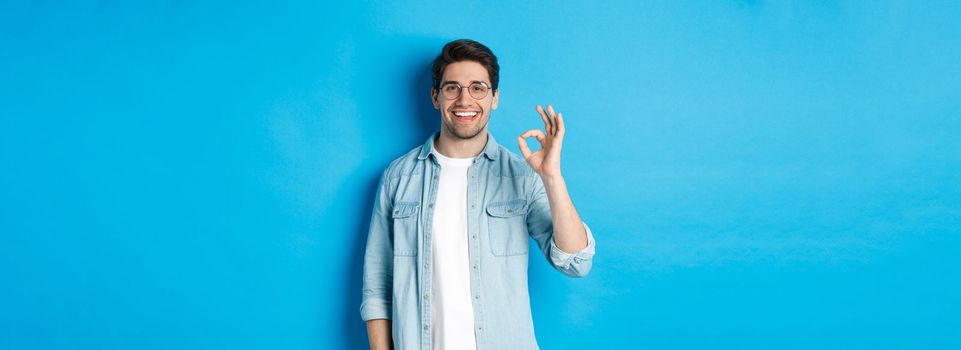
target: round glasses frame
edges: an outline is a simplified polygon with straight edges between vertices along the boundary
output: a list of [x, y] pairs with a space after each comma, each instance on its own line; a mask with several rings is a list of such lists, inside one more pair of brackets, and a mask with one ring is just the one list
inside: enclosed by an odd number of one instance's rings
[[491, 89], [487, 83], [476, 81], [465, 87], [455, 82], [450, 82], [445, 84], [440, 87], [440, 92], [443, 97], [448, 100], [454, 100], [460, 97], [464, 88], [468, 88], [468, 94], [473, 98], [477, 100], [485, 99]]

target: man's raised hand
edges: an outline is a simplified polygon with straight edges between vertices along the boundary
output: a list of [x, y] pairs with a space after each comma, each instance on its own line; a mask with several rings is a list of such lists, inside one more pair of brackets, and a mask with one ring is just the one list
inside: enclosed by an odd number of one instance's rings
[[[546, 133], [539, 129], [532, 129], [527, 131], [520, 135], [517, 139], [519, 147], [525, 159], [528, 163], [542, 178], [561, 177], [560, 164], [560, 156], [565, 129], [561, 113], [556, 113], [551, 105], [548, 105], [546, 112], [540, 105], [536, 105], [536, 109], [545, 125]], [[531, 152], [525, 141], [530, 137], [535, 137], [542, 147], [537, 152]]]

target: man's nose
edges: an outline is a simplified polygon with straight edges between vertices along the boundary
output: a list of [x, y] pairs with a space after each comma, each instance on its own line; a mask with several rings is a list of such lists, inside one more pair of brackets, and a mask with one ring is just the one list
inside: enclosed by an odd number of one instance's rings
[[467, 90], [470, 87], [464, 87], [466, 88], [461, 88], [460, 93], [457, 99], [456, 100], [457, 105], [460, 106], [466, 106], [470, 105], [473, 101], [473, 99], [469, 94]]

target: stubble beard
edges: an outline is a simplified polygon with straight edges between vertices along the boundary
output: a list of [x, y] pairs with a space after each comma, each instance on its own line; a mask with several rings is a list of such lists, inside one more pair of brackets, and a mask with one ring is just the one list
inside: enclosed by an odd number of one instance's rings
[[452, 120], [448, 123], [444, 123], [445, 127], [449, 132], [453, 136], [459, 139], [464, 140], [468, 140], [472, 139], [476, 137], [485, 129], [489, 119], [485, 119], [483, 124], [477, 125], [476, 129], [460, 129], [456, 128], [455, 124], [456, 122]]

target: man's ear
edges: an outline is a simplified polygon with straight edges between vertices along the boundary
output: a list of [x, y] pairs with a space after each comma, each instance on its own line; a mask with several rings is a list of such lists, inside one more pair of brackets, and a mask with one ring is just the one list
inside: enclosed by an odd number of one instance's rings
[[440, 108], [440, 104], [438, 98], [438, 90], [434, 88], [431, 88], [431, 97], [434, 108], [439, 110]]
[[493, 97], [491, 107], [492, 110], [497, 109], [499, 97], [499, 89], [495, 89], [493, 92]]

